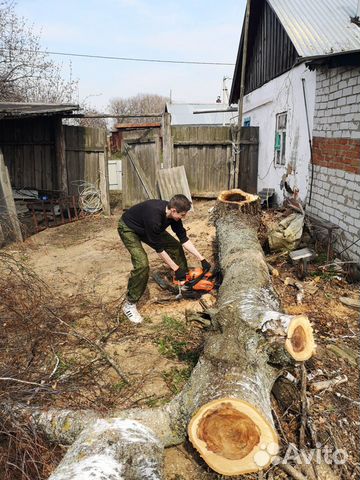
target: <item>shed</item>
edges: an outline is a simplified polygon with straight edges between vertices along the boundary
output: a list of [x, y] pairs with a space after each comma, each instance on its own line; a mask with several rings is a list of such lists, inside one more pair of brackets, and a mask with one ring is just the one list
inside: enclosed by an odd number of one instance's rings
[[11, 103], [0, 103], [0, 147], [4, 163], [8, 170], [12, 190], [31, 190], [35, 192], [47, 192], [49, 196], [63, 197], [78, 193], [76, 181], [86, 181], [95, 183], [101, 191], [102, 204], [105, 211], [109, 212], [109, 201], [106, 168], [106, 134], [104, 130], [73, 126], [63, 124], [63, 119], [73, 117], [79, 109], [78, 105], [68, 104]]

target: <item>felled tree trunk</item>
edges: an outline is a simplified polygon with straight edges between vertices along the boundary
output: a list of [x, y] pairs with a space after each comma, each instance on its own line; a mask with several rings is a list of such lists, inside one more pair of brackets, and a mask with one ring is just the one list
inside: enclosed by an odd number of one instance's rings
[[[238, 190], [223, 193], [214, 212], [218, 240], [219, 262], [223, 277], [213, 321], [219, 330], [209, 333], [202, 355], [183, 391], [161, 410], [132, 410], [112, 414], [116, 418], [94, 421], [93, 413], [61, 412], [33, 412], [34, 422], [52, 438], [71, 441], [86, 427], [50, 479], [62, 480], [70, 476], [73, 480], [89, 478], [136, 479], [162, 479], [161, 447], [181, 443], [188, 432], [190, 440], [208, 465], [217, 472], [226, 475], [238, 475], [266, 469], [277, 452], [278, 440], [271, 415], [270, 392], [282, 366], [294, 360], [305, 360], [312, 355], [314, 348], [312, 332], [308, 319], [303, 316], [291, 317], [281, 313], [279, 302], [274, 292], [261, 248], [257, 238], [258, 198]], [[106, 477], [109, 464], [112, 468], [111, 477]], [[131, 434], [129, 434], [129, 423], [124, 424], [122, 418], [131, 423]], [[75, 467], [80, 464], [84, 467], [80, 470]], [[133, 463], [133, 469], [126, 468]]]
[[258, 218], [257, 214], [258, 198], [238, 190], [222, 193], [215, 215], [220, 264], [223, 277], [217, 304], [216, 322], [220, 327], [220, 332], [211, 336], [206, 343], [203, 355], [189, 382], [187, 397], [194, 398], [194, 413], [189, 425], [189, 435], [193, 444], [207, 463], [217, 472], [227, 475], [236, 475], [259, 471], [268, 466], [277, 450], [278, 442], [271, 415], [270, 392], [281, 367], [292, 358], [305, 359], [312, 355], [314, 346], [311, 327], [306, 317], [292, 317], [281, 314], [279, 302], [272, 287], [267, 266], [257, 236]]

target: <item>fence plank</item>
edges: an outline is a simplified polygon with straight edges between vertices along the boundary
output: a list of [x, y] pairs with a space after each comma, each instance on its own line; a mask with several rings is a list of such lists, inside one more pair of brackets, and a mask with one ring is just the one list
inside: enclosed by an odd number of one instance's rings
[[152, 187], [148, 181], [144, 171], [143, 170], [140, 164], [140, 161], [131, 149], [128, 144], [125, 144], [125, 152], [144, 189], [149, 199], [152, 198], [156, 198], [155, 192], [153, 191]]
[[184, 166], [180, 166], [167, 169], [163, 169], [159, 170], [157, 177], [158, 184], [161, 197], [164, 200], [170, 200], [174, 195], [179, 194], [184, 194], [191, 202], [191, 195], [188, 183]]
[[110, 203], [109, 184], [108, 177], [107, 158], [104, 152], [99, 154], [99, 172], [100, 178], [99, 182], [100, 194], [103, 211], [106, 215], [110, 215]]
[[0, 149], [0, 213], [3, 221], [5, 220], [7, 223], [7, 227], [5, 235], [4, 232], [4, 228], [1, 229], [2, 236], [5, 237], [8, 229], [10, 229], [10, 235], [14, 240], [19, 242], [23, 241], [23, 238], [20, 226], [13, 195], [9, 174], [8, 170], [5, 164], [2, 151]]

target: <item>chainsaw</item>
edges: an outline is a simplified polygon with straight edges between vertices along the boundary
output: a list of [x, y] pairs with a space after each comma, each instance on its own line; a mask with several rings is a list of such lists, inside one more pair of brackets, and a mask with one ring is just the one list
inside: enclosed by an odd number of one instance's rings
[[176, 299], [186, 298], [193, 299], [199, 298], [202, 295], [209, 292], [215, 288], [216, 282], [213, 273], [205, 271], [200, 268], [191, 268], [187, 274], [185, 280], [180, 281], [173, 278], [171, 283], [167, 277], [162, 277], [158, 274], [154, 274], [153, 277], [156, 282], [162, 288], [170, 291], [176, 294]]

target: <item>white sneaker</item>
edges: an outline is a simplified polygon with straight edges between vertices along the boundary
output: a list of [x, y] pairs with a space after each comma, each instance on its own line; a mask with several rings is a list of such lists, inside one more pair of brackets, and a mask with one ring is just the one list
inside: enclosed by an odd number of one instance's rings
[[139, 323], [143, 322], [143, 318], [140, 314], [137, 309], [136, 304], [126, 301], [122, 309], [123, 312], [130, 321], [134, 323]]

